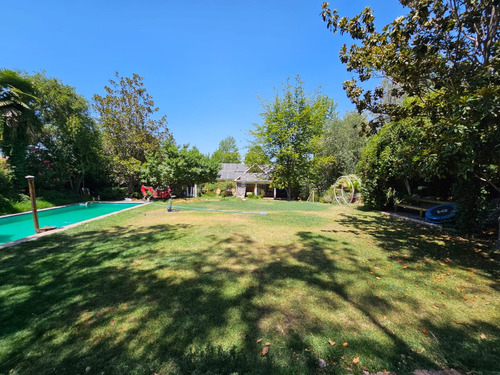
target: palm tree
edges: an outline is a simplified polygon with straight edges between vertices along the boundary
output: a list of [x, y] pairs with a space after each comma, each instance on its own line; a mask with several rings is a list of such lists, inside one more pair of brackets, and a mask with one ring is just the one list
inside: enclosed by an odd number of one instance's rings
[[[0, 124], [2, 147], [4, 142], [9, 141], [5, 136], [7, 132], [15, 138], [19, 137], [23, 138], [33, 136], [37, 131], [39, 127], [38, 121], [32, 121], [22, 125], [22, 114], [33, 115], [31, 107], [32, 103], [36, 100], [34, 87], [29, 80], [18, 73], [7, 69], [0, 70], [0, 71]], [[12, 128], [9, 133], [8, 128]]]
[[16, 166], [15, 173], [17, 179], [22, 178], [25, 167], [27, 147], [41, 128], [41, 123], [32, 107], [36, 100], [35, 93], [35, 88], [27, 78], [12, 70], [4, 69], [0, 71], [0, 148], [4, 156], [8, 156], [11, 165]]

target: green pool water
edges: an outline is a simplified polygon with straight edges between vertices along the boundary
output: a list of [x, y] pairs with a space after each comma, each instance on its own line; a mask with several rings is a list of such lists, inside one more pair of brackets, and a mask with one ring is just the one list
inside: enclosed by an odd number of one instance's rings
[[[39, 227], [54, 226], [58, 228], [90, 219], [136, 206], [142, 203], [111, 203], [91, 202], [87, 204], [79, 204], [40, 211], [38, 211]], [[9, 242], [13, 241], [35, 234], [32, 213], [28, 213], [6, 217], [0, 217], [0, 245]]]

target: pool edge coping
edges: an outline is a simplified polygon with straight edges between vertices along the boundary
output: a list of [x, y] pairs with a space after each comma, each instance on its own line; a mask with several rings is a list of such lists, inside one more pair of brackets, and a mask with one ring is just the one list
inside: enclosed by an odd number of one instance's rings
[[[71, 224], [52, 230], [40, 233], [29, 236], [13, 241], [8, 242], [0, 245], [0, 250], [17, 245], [21, 243], [32, 241], [36, 240], [42, 237], [55, 233], [59, 233], [82, 224], [107, 217], [116, 214], [137, 208], [150, 203], [151, 202], [140, 202], [135, 206], [131, 207], [118, 211], [113, 212], [93, 218], [89, 219], [76, 223]], [[80, 204], [82, 203], [75, 203], [61, 206], [46, 208], [38, 211], [43, 211], [66, 207]], [[127, 203], [130, 204], [135, 202], [121, 201], [98, 201], [94, 203], [116, 203], [118, 204]], [[26, 212], [13, 214], [2, 216], [3, 217], [10, 217], [30, 213], [29, 211]]]

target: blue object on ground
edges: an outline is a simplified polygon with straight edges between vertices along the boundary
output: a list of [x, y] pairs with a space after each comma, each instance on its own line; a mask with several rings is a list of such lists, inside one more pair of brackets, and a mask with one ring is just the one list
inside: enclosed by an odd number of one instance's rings
[[455, 204], [447, 203], [448, 204], [443, 204], [432, 207], [426, 211], [425, 217], [426, 221], [439, 224], [448, 221], [452, 219], [456, 216], [457, 210]]

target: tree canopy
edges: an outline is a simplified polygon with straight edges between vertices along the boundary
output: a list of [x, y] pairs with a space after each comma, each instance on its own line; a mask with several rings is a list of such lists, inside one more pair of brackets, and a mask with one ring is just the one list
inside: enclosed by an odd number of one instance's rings
[[[428, 178], [453, 174], [467, 180], [476, 177], [487, 180], [494, 186], [499, 181], [500, 147], [500, 129], [498, 122], [500, 111], [500, 74], [499, 70], [500, 8], [495, 0], [470, 1], [466, 0], [399, 0], [409, 12], [377, 31], [374, 22], [374, 15], [369, 7], [353, 18], [339, 17], [337, 10], [331, 10], [328, 3], [323, 4], [322, 17], [332, 31], [350, 35], [356, 42], [349, 47], [343, 46], [340, 53], [340, 60], [346, 64], [348, 71], [356, 73], [359, 78], [344, 82], [344, 89], [359, 111], [369, 111], [373, 115], [365, 125], [365, 130], [370, 133], [375, 132], [386, 123], [388, 118], [393, 121], [410, 120], [424, 130], [426, 146], [422, 150], [422, 156], [427, 158], [427, 169], [422, 171]], [[389, 86], [380, 85], [374, 89], [363, 89], [361, 82], [384, 76], [394, 84]], [[392, 96], [407, 97], [404, 103], [384, 101], [388, 88]]]
[[262, 165], [267, 165], [272, 163], [269, 158], [266, 154], [263, 146], [257, 143], [258, 142], [253, 142], [245, 155], [244, 162], [246, 165], [251, 166], [255, 164]]
[[314, 93], [306, 96], [301, 78], [297, 76], [294, 87], [289, 80], [282, 87], [282, 96], [277, 92], [273, 102], [262, 101], [264, 111], [261, 115], [265, 122], [261, 125], [256, 125], [256, 129], [251, 132], [256, 138], [257, 142], [263, 147], [270, 160], [275, 165], [272, 174], [272, 185], [279, 188], [285, 188], [287, 192], [287, 199], [291, 199], [293, 189], [308, 181], [311, 176], [314, 165], [312, 161], [318, 151], [320, 137], [326, 120], [333, 115], [333, 100], [325, 96]]
[[325, 123], [324, 132], [321, 138], [319, 155], [321, 158], [320, 168], [318, 172], [318, 182], [320, 187], [327, 188], [331, 186], [340, 175], [351, 174], [355, 173], [357, 165], [361, 157], [362, 150], [366, 144], [367, 139], [360, 134], [360, 127], [366, 117], [354, 111], [345, 113], [342, 117], [335, 115]]
[[56, 78], [49, 78], [43, 73], [37, 73], [32, 77], [39, 99], [35, 106], [38, 116], [44, 125], [36, 137], [37, 149], [32, 153], [31, 163], [32, 173], [44, 171], [37, 181], [38, 187], [45, 180], [57, 181], [59, 185], [69, 182], [70, 188], [78, 193], [86, 175], [94, 174], [103, 169], [103, 164], [101, 158], [101, 138], [93, 118], [91, 117], [87, 100], [76, 92], [74, 88], [64, 84]]
[[106, 96], [94, 95], [94, 108], [99, 116], [99, 122], [102, 132], [104, 149], [110, 160], [110, 166], [117, 182], [126, 183], [131, 194], [148, 155], [158, 151], [162, 143], [170, 136], [166, 124], [166, 116], [155, 120], [154, 115], [159, 109], [154, 104], [153, 100], [144, 87], [143, 78], [137, 74], [133, 74], [132, 77], [121, 77], [116, 73], [116, 80], [110, 80], [110, 86], [105, 86]]
[[12, 165], [14, 169], [14, 181], [18, 184], [24, 184], [24, 177], [27, 172], [26, 153], [28, 145], [32, 142], [42, 125], [35, 113], [34, 106], [37, 100], [35, 93], [35, 88], [29, 77], [8, 69], [4, 69], [0, 71], [0, 146], [3, 154], [9, 157], [9, 161]]
[[229, 136], [220, 141], [218, 149], [212, 154], [212, 158], [219, 163], [241, 163], [241, 157], [237, 146], [234, 137]]

